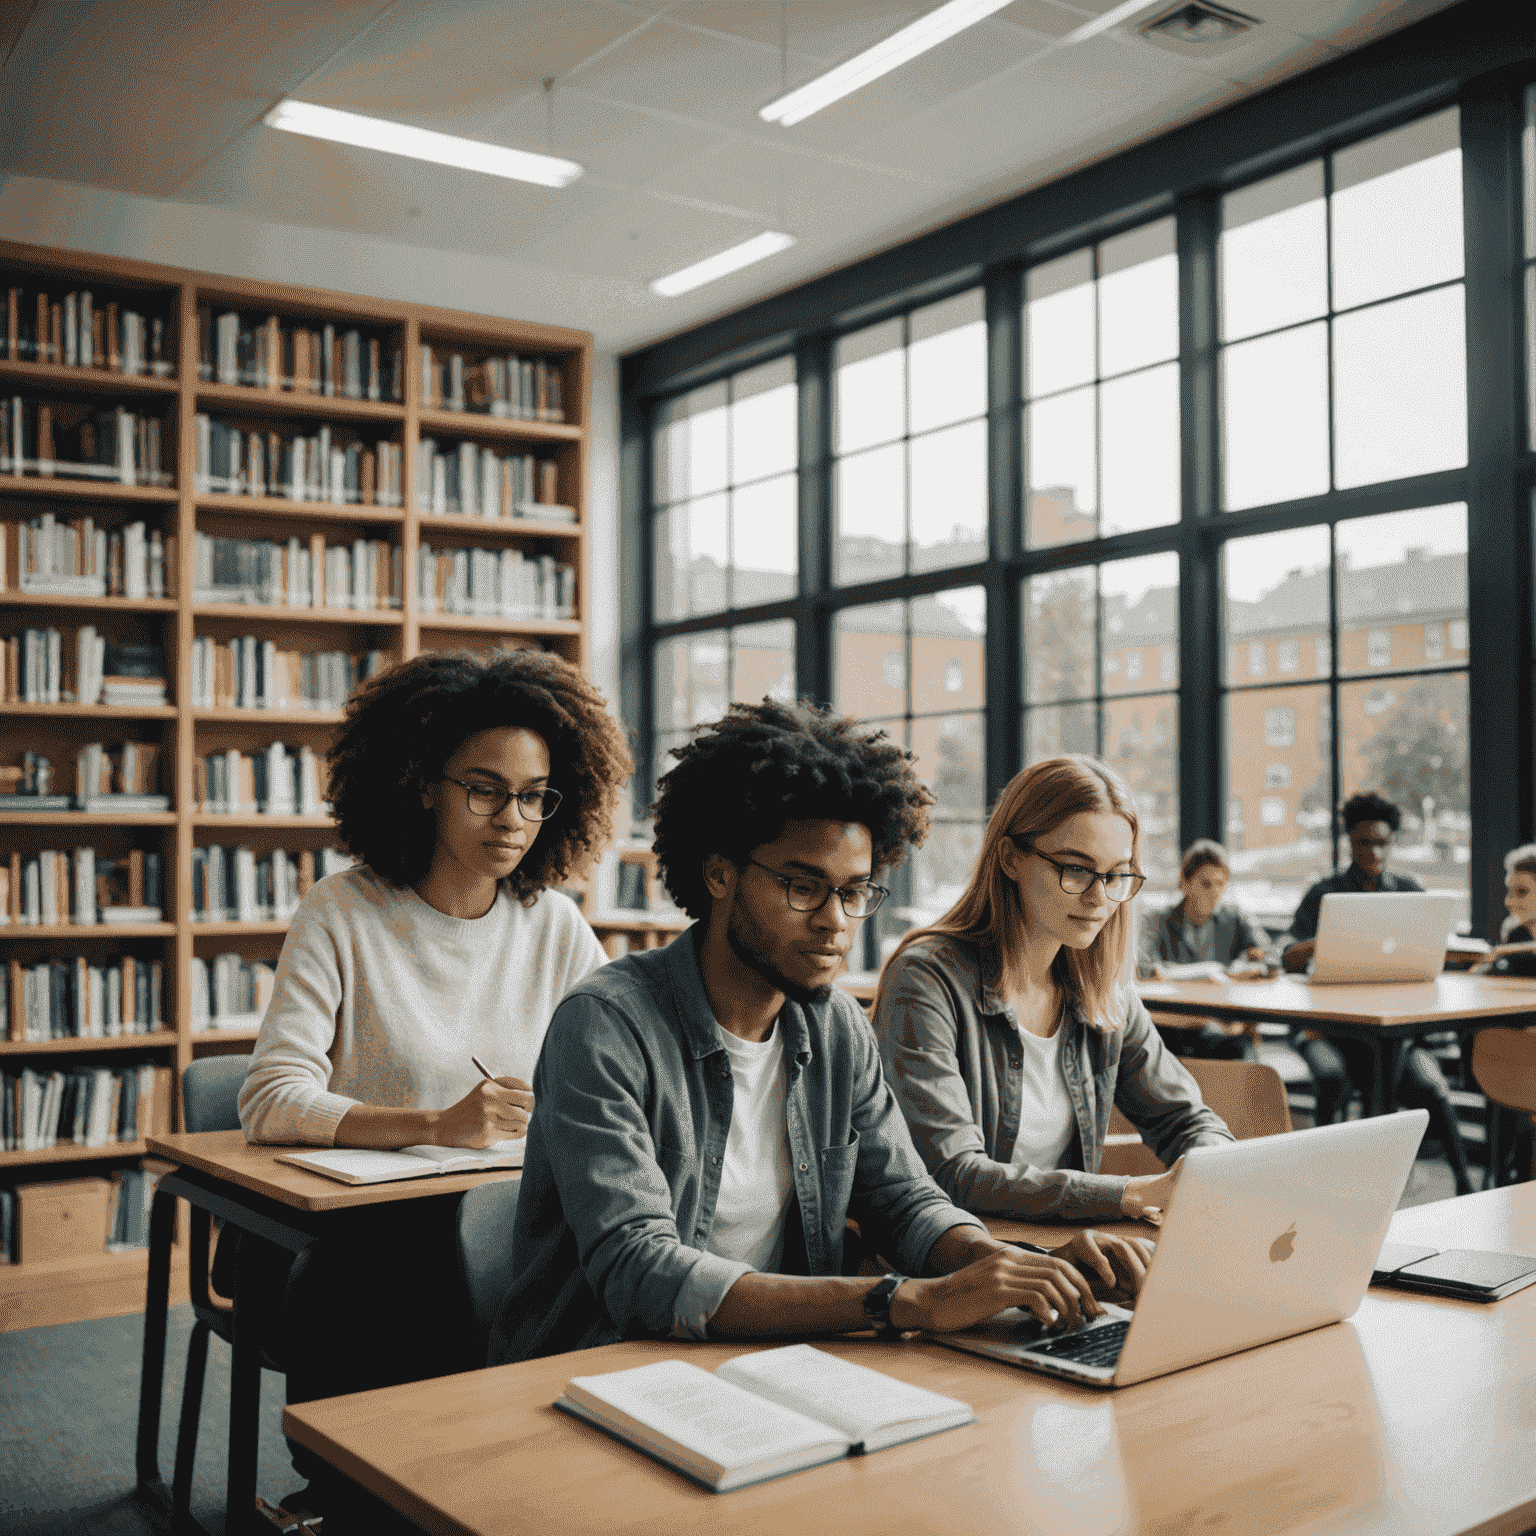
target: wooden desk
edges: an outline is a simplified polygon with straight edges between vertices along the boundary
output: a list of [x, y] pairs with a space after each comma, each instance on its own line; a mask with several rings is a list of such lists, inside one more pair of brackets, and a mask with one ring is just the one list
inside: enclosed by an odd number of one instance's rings
[[[171, 1243], [177, 1198], [299, 1255], [322, 1233], [329, 1213], [361, 1206], [463, 1192], [479, 1184], [520, 1178], [520, 1170], [435, 1176], [367, 1186], [351, 1186], [276, 1161], [293, 1147], [249, 1145], [240, 1130], [150, 1136], [148, 1153], [179, 1165], [159, 1183], [152, 1210], [136, 1459], [136, 1490], [141, 1498], [168, 1515], [173, 1504], [160, 1475], [158, 1449], [170, 1275]], [[233, 1311], [226, 1528], [231, 1535], [253, 1528], [261, 1350], [256, 1318], [237, 1276]], [[207, 1265], [206, 1243], [195, 1243], [191, 1262]]]
[[1536, 981], [1482, 976], [1444, 975], [1430, 983], [1312, 985], [1297, 977], [1251, 982], [1140, 982], [1136, 985], [1143, 1004], [1160, 1012], [1246, 1022], [1275, 1021], [1366, 1041], [1373, 1047], [1373, 1086], [1369, 1113], [1380, 1114], [1387, 1106], [1388, 1068], [1391, 1044], [1431, 1030], [1453, 1030], [1464, 1036], [1497, 1019], [1512, 1023], [1536, 1023]]
[[[550, 1407], [570, 1377], [681, 1356], [709, 1369], [751, 1345], [632, 1343], [289, 1408], [283, 1428], [428, 1531], [454, 1536], [709, 1532], [711, 1536], [1002, 1533], [1038, 1536], [1178, 1536], [1194, 1531], [1260, 1536], [1326, 1531], [1337, 1536], [1514, 1536], [1536, 1523], [1536, 1287], [1489, 1306], [1372, 1290], [1352, 1321], [1111, 1393], [1076, 1387], [926, 1342], [821, 1341], [821, 1347], [972, 1403], [978, 1423], [869, 1457], [851, 1459], [722, 1496], [705, 1492], [640, 1453]], [[1407, 1210], [1395, 1218], [1391, 1239], [1536, 1252], [1536, 1185], [1528, 1184]]]

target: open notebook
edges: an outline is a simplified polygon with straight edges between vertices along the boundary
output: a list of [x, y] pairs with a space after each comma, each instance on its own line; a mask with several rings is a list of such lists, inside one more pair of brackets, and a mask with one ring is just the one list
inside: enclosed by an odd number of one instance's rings
[[276, 1162], [288, 1164], [349, 1184], [359, 1185], [444, 1174], [470, 1172], [523, 1166], [526, 1138], [500, 1141], [482, 1150], [417, 1144], [395, 1151], [343, 1148], [290, 1153], [277, 1157]]
[[716, 1492], [723, 1492], [862, 1452], [870, 1452], [974, 1421], [970, 1406], [804, 1344], [736, 1356], [711, 1373], [682, 1360], [668, 1360], [607, 1374], [573, 1378], [555, 1406], [616, 1436]]

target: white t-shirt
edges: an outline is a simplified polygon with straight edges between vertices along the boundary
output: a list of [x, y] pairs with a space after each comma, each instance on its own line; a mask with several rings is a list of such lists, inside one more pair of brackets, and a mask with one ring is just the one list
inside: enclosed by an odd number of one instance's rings
[[781, 1033], [776, 1025], [766, 1041], [751, 1043], [721, 1028], [720, 1035], [730, 1061], [733, 1079], [733, 1108], [723, 1165], [715, 1218], [707, 1251], [772, 1273], [782, 1260], [785, 1214], [794, 1187], [786, 1120], [787, 1093]]
[[1066, 1031], [1060, 1022], [1050, 1038], [1043, 1039], [1021, 1028], [1016, 1028], [1021, 1054], [1020, 1120], [1011, 1158], [1012, 1166], [1056, 1170], [1078, 1127], [1061, 1060], [1061, 1042]]

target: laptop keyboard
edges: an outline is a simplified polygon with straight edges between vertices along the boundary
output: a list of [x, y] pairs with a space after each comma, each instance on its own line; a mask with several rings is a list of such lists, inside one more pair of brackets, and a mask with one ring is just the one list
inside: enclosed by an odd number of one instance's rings
[[1091, 1367], [1112, 1367], [1117, 1363], [1130, 1325], [1129, 1320], [1120, 1320], [1095, 1328], [1039, 1341], [1030, 1346], [1031, 1352]]

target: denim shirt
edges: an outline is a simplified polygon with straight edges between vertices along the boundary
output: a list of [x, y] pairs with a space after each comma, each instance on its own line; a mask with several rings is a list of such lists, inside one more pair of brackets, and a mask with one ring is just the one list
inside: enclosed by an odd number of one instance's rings
[[[665, 948], [629, 955], [589, 975], [566, 995], [554, 1014], [532, 1081], [538, 1107], [532, 1118], [513, 1233], [514, 1279], [490, 1338], [491, 1363], [532, 1358], [637, 1337], [705, 1339], [710, 1319], [728, 1291], [751, 1266], [708, 1253], [734, 1100], [730, 1063], [698, 969], [697, 925]], [[846, 1219], [853, 1215], [865, 1237], [909, 1274], [921, 1275], [931, 1247], [946, 1230], [975, 1220], [952, 1204], [923, 1168], [884, 1076], [873, 1036], [855, 1000], [836, 989], [826, 1001], [803, 1006], [787, 1001], [774, 1027], [783, 1031], [787, 1129], [807, 1274], [839, 1275]]]
[[1127, 1178], [1098, 1173], [1112, 1107], [1119, 1107], [1157, 1156], [1168, 1166], [1187, 1149], [1233, 1140], [1223, 1121], [1204, 1105], [1193, 1077], [1163, 1044], [1134, 990], [1124, 988], [1114, 1029], [1105, 1032], [1090, 1025], [1077, 998], [1067, 995], [1060, 1058], [1076, 1121], [1076, 1132], [1058, 1168], [1015, 1167], [1011, 1161], [1022, 1110], [1019, 1025], [999, 989], [996, 957], [970, 943], [938, 936], [919, 940], [887, 964], [874, 1023], [886, 1072], [919, 1152], [944, 1192], [965, 1209], [1023, 1217], [1101, 1220], [1118, 1217]]

